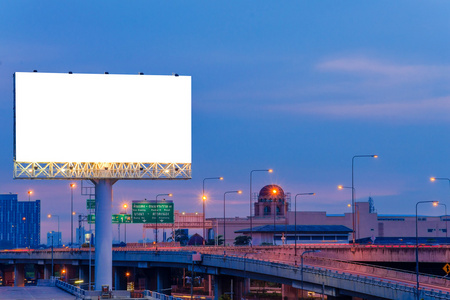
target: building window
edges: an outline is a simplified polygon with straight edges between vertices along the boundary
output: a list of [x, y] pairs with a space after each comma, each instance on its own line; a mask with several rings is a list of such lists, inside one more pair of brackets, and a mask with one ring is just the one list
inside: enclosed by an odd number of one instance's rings
[[429, 233], [435, 231], [435, 229], [428, 229], [428, 231]]

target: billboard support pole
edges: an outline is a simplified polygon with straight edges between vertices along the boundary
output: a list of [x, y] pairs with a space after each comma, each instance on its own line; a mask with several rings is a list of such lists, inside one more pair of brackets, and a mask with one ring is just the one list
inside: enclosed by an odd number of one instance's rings
[[95, 270], [95, 291], [101, 290], [102, 285], [107, 285], [112, 289], [112, 224], [111, 220], [112, 212], [112, 186], [118, 180], [114, 179], [94, 179], [95, 186], [96, 202], [95, 201], [96, 213], [95, 223], [96, 233]]

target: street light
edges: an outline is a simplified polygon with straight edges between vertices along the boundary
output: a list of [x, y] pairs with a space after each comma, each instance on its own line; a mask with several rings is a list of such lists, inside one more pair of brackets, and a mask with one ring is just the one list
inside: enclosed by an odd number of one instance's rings
[[73, 249], [73, 217], [74, 213], [73, 206], [73, 189], [77, 186], [73, 183], [70, 184], [71, 194], [71, 249]]
[[320, 250], [305, 250], [301, 255], [301, 286], [302, 294], [302, 298], [303, 300], [304, 291], [304, 287], [303, 270], [303, 255], [309, 253], [317, 253], [322, 251]]
[[60, 226], [59, 215], [49, 214], [47, 216], [49, 219], [53, 217], [57, 217], [58, 225], [58, 234], [57, 232], [58, 239], [58, 243], [57, 245], [59, 248], [60, 244], [60, 240], [59, 236], [60, 232]]
[[170, 193], [168, 194], [157, 194], [156, 197], [156, 221], [155, 225], [156, 232], [155, 243], [156, 249], [157, 251], [158, 235], [158, 197], [161, 196], [167, 196], [172, 197], [172, 194]]
[[206, 241], [206, 234], [205, 221], [206, 217], [205, 212], [205, 203], [207, 198], [205, 195], [205, 181], [208, 180], [223, 180], [223, 177], [210, 177], [208, 178], [204, 178], [203, 181], [202, 197], [203, 215], [202, 225], [203, 229], [203, 245], [205, 245]]
[[[29, 248], [31, 248], [31, 220], [30, 221], [29, 219], [28, 226], [27, 225], [28, 229], [28, 238]], [[29, 217], [31, 218], [32, 214], [31, 213], [31, 194], [34, 193], [30, 190], [28, 190], [28, 192], [26, 193], [28, 193], [30, 213]]]
[[355, 208], [354, 203], [355, 205], [354, 190], [354, 159], [357, 158], [365, 158], [363, 157], [370, 158], [376, 158], [379, 156], [377, 155], [354, 155], [352, 159], [352, 187], [351, 185], [352, 191], [352, 227], [353, 233], [352, 231], [353, 239], [353, 246], [355, 246], [355, 232], [356, 234], [355, 227]]
[[437, 201], [420, 201], [416, 203], [416, 249], [415, 253], [416, 259], [416, 296], [417, 300], [419, 300], [419, 261], [418, 246], [419, 248], [418, 239], [418, 205], [422, 203], [433, 203], [433, 206], [436, 206], [440, 203]]
[[225, 211], [226, 205], [225, 207], [226, 194], [233, 193], [243, 194], [242, 193], [241, 189], [236, 191], [228, 191], [224, 193], [223, 211], [224, 220], [223, 221], [223, 245], [225, 248], [226, 244], [226, 215]]
[[315, 193], [300, 193], [295, 195], [295, 204], [294, 208], [295, 212], [294, 219], [295, 223], [294, 221], [295, 242], [294, 250], [295, 254], [295, 265], [297, 265], [297, 228], [297, 206], [296, 208], [297, 198], [298, 196], [309, 195], [315, 195]]
[[[276, 222], [277, 204], [277, 199], [275, 197], [274, 199], [272, 202], [274, 204], [273, 207], [274, 222], [273, 235], [273, 244], [275, 247], [275, 240], [276, 226]], [[272, 188], [272, 194], [275, 196], [278, 192], [278, 190], [274, 188], [273, 190]]]
[[[446, 231], [446, 244], [448, 241], [447, 242], [448, 235], [448, 227], [447, 223], [448, 219], [447, 213], [446, 206], [445, 207], [445, 215]], [[431, 181], [433, 182], [437, 180], [444, 180], [448, 181], [449, 185], [450, 188], [450, 178], [439, 178], [431, 177], [430, 180]], [[439, 204], [441, 205], [446, 205], [444, 204]]]
[[[127, 242], [127, 237], [126, 239], [127, 232], [126, 225], [127, 225], [126, 221], [128, 220], [125, 220], [125, 234], [124, 233], [125, 239], [125, 245]], [[123, 207], [125, 210], [125, 219], [126, 219], [127, 212], [127, 208], [128, 206], [126, 202], [124, 205], [123, 203]]]
[[250, 246], [252, 247], [253, 242], [252, 244], [253, 238], [252, 240], [253, 235], [252, 216], [252, 178], [253, 172], [267, 172], [271, 173], [274, 171], [271, 169], [263, 169], [261, 170], [252, 170], [250, 173], [250, 209], [249, 213], [250, 223]]

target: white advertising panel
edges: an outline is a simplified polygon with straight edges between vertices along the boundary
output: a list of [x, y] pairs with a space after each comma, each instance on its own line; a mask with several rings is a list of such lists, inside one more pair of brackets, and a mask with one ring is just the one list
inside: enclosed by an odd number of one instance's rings
[[15, 78], [15, 162], [76, 162], [133, 163], [137, 162], [156, 163], [191, 163], [191, 76], [120, 75], [104, 74], [63, 74], [59, 73], [17, 72]]

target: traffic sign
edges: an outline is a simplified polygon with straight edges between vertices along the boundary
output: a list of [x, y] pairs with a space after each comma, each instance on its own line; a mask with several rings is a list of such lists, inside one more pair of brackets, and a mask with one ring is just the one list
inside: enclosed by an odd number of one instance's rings
[[91, 209], [95, 209], [95, 199], [87, 199], [86, 202], [86, 209], [90, 210]]
[[173, 202], [165, 201], [159, 202], [153, 201], [149, 202], [132, 202], [132, 223], [152, 223], [169, 224], [174, 223], [174, 209]]
[[116, 224], [123, 223], [131, 223], [131, 215], [129, 214], [113, 214], [112, 217], [112, 223]]
[[450, 272], [450, 264], [447, 263], [443, 268], [443, 269], [448, 275]]
[[[131, 219], [132, 219], [130, 214], [113, 214], [112, 217], [112, 222], [113, 224], [126, 223], [131, 223]], [[95, 215], [93, 214], [89, 214], [87, 220], [89, 224], [95, 224]]]

